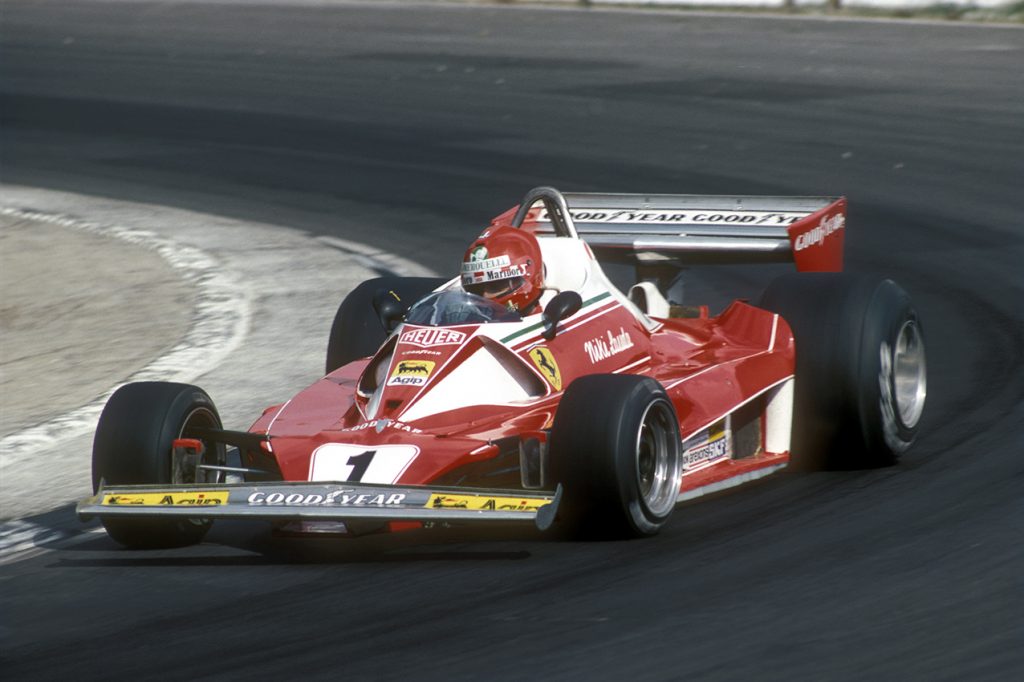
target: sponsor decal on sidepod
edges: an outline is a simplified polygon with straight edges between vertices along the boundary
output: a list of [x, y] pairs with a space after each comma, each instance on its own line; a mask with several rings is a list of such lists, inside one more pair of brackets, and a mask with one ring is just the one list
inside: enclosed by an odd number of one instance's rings
[[696, 436], [683, 443], [684, 451], [682, 457], [683, 468], [687, 470], [696, 468], [732, 456], [732, 447], [730, 435], [723, 422], [718, 422]]

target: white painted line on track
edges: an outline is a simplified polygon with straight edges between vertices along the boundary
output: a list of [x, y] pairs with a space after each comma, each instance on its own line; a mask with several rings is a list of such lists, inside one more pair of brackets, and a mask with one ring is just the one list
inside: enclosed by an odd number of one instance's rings
[[[156, 252], [196, 290], [195, 312], [191, 327], [183, 339], [166, 354], [127, 378], [126, 382], [157, 380], [187, 381], [215, 367], [241, 343], [250, 325], [251, 311], [251, 292], [232, 272], [225, 270], [214, 257], [202, 250], [149, 231], [113, 225], [104, 225], [57, 214], [0, 205], [0, 215], [48, 223], [122, 240]], [[15, 465], [27, 456], [58, 441], [88, 432], [93, 428], [108, 398], [122, 384], [118, 384], [97, 399], [75, 410], [0, 439], [0, 462], [4, 468]]]
[[80, 531], [57, 530], [22, 520], [15, 520], [0, 525], [0, 566], [11, 565], [46, 553], [53, 550], [69, 548], [97, 538], [106, 532], [100, 525]]
[[395, 255], [361, 243], [332, 236], [318, 236], [317, 241], [327, 246], [349, 253], [360, 264], [383, 275], [428, 276], [435, 276], [433, 271]]
[[[220, 412], [236, 421], [252, 418], [281, 394], [291, 395], [321, 372], [326, 328], [345, 293], [369, 277], [388, 272], [408, 276], [432, 276], [436, 273], [414, 262], [355, 241], [317, 236], [284, 226], [245, 222], [150, 204], [142, 204], [1, 184], [0, 215], [31, 221], [40, 221], [130, 242], [161, 256], [190, 287], [196, 307], [185, 335], [169, 352], [128, 377], [111, 376], [111, 381], [166, 380], [191, 382], [201, 377], [205, 387], [224, 399]], [[61, 508], [89, 493], [89, 436], [112, 388], [103, 396], [69, 412], [0, 439], [0, 511], [6, 504], [7, 521], [0, 523], [0, 565], [12, 564], [91, 540], [104, 532], [100, 526], [78, 526], [70, 512], [57, 514], [52, 523], [35, 515]], [[355, 222], [348, 227], [356, 233], [364, 228]], [[103, 257], [99, 254], [83, 254], [82, 258]], [[131, 225], [144, 225], [152, 229], [134, 229]]]

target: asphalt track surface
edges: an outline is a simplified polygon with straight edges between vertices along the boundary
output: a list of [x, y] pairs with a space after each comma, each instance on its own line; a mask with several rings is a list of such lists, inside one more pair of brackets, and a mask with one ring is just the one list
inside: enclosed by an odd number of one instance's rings
[[[895, 277], [914, 297], [927, 329], [930, 394], [920, 441], [897, 468], [780, 476], [750, 488], [682, 507], [660, 537], [634, 542], [560, 543], [531, 534], [384, 537], [329, 544], [272, 539], [261, 527], [224, 524], [200, 547], [170, 552], [127, 553], [98, 533], [2, 568], [0, 663], [8, 679], [78, 678], [377, 679], [848, 679], [1009, 680], [1024, 677], [1024, 211], [1024, 30], [1010, 28], [434, 6], [216, 3], [6, 2], [0, 46], [3, 180], [10, 183], [174, 207], [356, 239], [449, 272], [476, 229], [536, 184], [571, 190], [712, 193], [845, 194], [850, 198], [847, 269]], [[732, 291], [755, 296], [766, 273], [737, 271]], [[32, 523], [72, 527], [70, 505], [32, 519]], [[727, 294], [724, 277], [697, 274], [696, 291]], [[281, 390], [270, 375], [246, 380], [252, 389]]]

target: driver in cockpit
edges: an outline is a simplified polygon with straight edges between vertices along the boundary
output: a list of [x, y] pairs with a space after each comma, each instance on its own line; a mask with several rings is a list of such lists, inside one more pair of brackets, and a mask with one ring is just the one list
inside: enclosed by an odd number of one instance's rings
[[467, 249], [461, 268], [461, 280], [463, 289], [469, 293], [485, 297], [525, 316], [539, 311], [538, 302], [543, 292], [544, 276], [540, 247], [535, 236], [528, 232], [507, 225], [489, 227]]

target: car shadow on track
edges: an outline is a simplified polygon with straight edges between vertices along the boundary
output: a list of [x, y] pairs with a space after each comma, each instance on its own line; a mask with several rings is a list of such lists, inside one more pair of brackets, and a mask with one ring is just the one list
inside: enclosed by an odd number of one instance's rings
[[267, 523], [246, 521], [222, 521], [215, 524], [204, 541], [200, 545], [164, 550], [127, 550], [107, 536], [98, 520], [82, 523], [75, 517], [73, 504], [46, 513], [7, 523], [18, 534], [18, 546], [7, 553], [6, 558], [15, 562], [36, 560], [58, 568], [119, 567], [217, 566], [420, 562], [443, 561], [516, 561], [531, 558], [531, 552], [523, 544], [544, 542], [547, 538], [534, 529], [427, 529], [353, 537], [277, 537]]
[[281, 537], [273, 533], [268, 523], [253, 521], [219, 521], [200, 545], [164, 550], [127, 550], [108, 537], [98, 521], [79, 522], [70, 504], [47, 513], [6, 524], [21, 525], [21, 556], [15, 556], [15, 562], [33, 560], [34, 564], [60, 568], [120, 567], [263, 566], [317, 564], [417, 563], [422, 562], [496, 562], [529, 560], [556, 551], [563, 544], [575, 552], [605, 553], [613, 546], [628, 542], [631, 553], [647, 554], [663, 542], [682, 545], [697, 553], [710, 536], [718, 541], [766, 527], [788, 524], [826, 501], [857, 495], [864, 486], [883, 485], [891, 477], [900, 475], [900, 466], [891, 469], [855, 472], [781, 473], [740, 492], [725, 492], [683, 504], [660, 536], [651, 540], [607, 542], [593, 541], [569, 541], [557, 532], [543, 533], [532, 528], [434, 528], [353, 537]]

